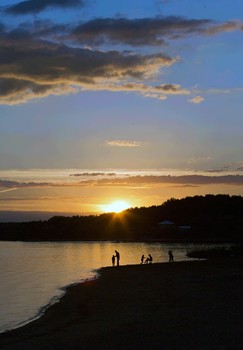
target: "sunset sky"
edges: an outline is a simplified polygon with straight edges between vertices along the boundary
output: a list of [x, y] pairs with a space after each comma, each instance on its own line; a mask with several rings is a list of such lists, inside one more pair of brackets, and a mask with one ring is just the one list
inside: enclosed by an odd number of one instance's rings
[[223, 193], [243, 196], [243, 0], [121, 0], [2, 0], [0, 6], [0, 211], [47, 212], [78, 214], [101, 213], [114, 201], [125, 201], [131, 207], [157, 205], [172, 197], [181, 198], [186, 196]]

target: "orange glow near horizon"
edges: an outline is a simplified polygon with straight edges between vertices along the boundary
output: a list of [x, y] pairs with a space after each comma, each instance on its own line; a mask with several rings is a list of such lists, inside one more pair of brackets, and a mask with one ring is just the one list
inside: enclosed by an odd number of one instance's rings
[[100, 205], [102, 211], [107, 212], [112, 212], [119, 213], [131, 207], [131, 205], [127, 202], [123, 200], [118, 200], [106, 205]]
[[[102, 182], [92, 186], [89, 184], [66, 186], [55, 187], [49, 186], [18, 188], [6, 192], [4, 187], [0, 188], [1, 199], [0, 202], [0, 211], [43, 212], [52, 213], [52, 215], [97, 215], [110, 212], [118, 213], [129, 208], [149, 207], [155, 205], [160, 205], [169, 199], [173, 198], [180, 199], [189, 196], [212, 194], [220, 194], [239, 195], [243, 196], [243, 186], [228, 184], [205, 184], [194, 186], [189, 185], [150, 183], [148, 187], [143, 186], [139, 183], [118, 185], [114, 186], [109, 185], [105, 186]], [[27, 180], [25, 182], [30, 182], [34, 179]]]

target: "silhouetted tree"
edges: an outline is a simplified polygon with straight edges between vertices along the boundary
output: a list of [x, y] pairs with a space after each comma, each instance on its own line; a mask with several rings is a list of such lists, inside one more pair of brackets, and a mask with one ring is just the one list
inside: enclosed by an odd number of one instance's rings
[[[63, 216], [55, 216], [48, 220], [17, 223], [0, 223], [0, 240], [41, 241], [113, 240], [128, 240], [132, 241], [147, 240], [159, 240], [163, 239], [172, 240], [189, 239], [187, 240], [218, 240], [242, 242], [243, 224], [243, 197], [239, 196], [231, 196], [222, 194], [218, 195], [213, 195], [209, 194], [205, 196], [188, 197], [181, 199], [176, 199], [172, 198], [158, 206], [130, 208], [121, 214], [109, 213], [98, 215], [65, 217]], [[183, 233], [178, 230], [173, 230], [166, 232], [161, 232], [158, 227], [158, 223], [165, 220], [170, 220], [174, 222], [177, 227], [181, 225], [190, 225], [191, 229], [190, 233]]]

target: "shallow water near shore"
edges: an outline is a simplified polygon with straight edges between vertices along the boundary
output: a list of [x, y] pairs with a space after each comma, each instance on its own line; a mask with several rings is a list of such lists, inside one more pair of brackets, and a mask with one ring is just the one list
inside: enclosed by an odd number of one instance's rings
[[208, 247], [208, 245], [202, 244], [182, 244], [142, 243], [86, 242], [0, 242], [0, 277], [1, 281], [0, 288], [0, 333], [17, 327], [39, 316], [45, 310], [47, 306], [55, 302], [62, 296], [65, 291], [65, 287], [83, 280], [93, 278], [97, 275], [96, 270], [102, 267], [111, 265], [111, 257], [116, 249], [120, 252], [121, 257], [120, 265], [139, 264], [141, 255], [145, 255], [152, 254], [154, 262], [168, 262], [168, 250], [172, 250], [176, 261], [192, 260], [185, 256], [188, 250]]

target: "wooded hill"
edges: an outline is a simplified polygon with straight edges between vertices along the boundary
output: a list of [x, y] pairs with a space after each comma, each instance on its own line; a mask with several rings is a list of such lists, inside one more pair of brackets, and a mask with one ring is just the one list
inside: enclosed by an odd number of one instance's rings
[[[243, 197], [239, 196], [219, 195], [207, 195], [201, 196], [187, 197], [183, 199], [171, 199], [158, 206], [135, 208], [128, 209], [120, 214], [110, 213], [98, 215], [65, 217], [63, 216], [55, 216], [48, 220], [17, 223], [0, 223], [0, 240], [18, 241], [58, 241], [97, 240], [154, 241], [191, 241], [200, 242], [206, 241], [243, 242]], [[160, 227], [159, 223], [167, 220], [173, 221], [174, 225]], [[181, 229], [180, 226], [190, 226], [190, 229], [186, 230]]]

